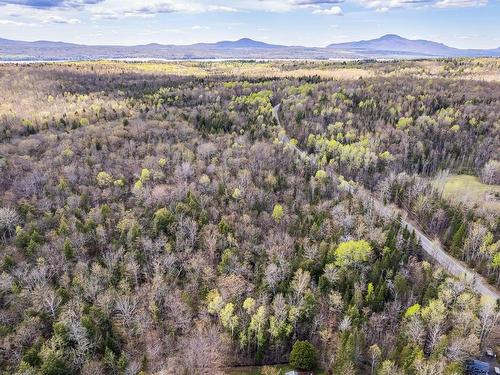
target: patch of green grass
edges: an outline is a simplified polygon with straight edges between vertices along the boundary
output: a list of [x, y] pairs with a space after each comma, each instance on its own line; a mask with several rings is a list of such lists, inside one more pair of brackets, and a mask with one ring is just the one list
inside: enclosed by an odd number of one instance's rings
[[500, 201], [496, 196], [500, 195], [500, 185], [489, 185], [481, 183], [479, 179], [475, 176], [465, 175], [452, 175], [447, 178], [444, 185], [443, 195], [447, 198], [461, 201], [465, 203], [470, 203], [496, 210], [500, 210]]

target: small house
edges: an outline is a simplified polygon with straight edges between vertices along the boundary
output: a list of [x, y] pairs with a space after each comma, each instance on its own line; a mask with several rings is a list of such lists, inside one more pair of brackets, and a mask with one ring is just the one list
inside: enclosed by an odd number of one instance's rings
[[466, 370], [468, 375], [488, 375], [489, 373], [490, 367], [488, 363], [477, 360], [471, 360], [466, 362]]

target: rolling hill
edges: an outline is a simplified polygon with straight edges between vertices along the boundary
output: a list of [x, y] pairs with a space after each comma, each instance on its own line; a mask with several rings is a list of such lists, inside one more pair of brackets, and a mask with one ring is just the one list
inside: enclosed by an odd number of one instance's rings
[[361, 53], [372, 53], [377, 52], [386, 54], [389, 53], [408, 53], [417, 55], [443, 57], [464, 56], [490, 56], [498, 55], [498, 49], [494, 50], [464, 50], [450, 47], [442, 43], [425, 40], [410, 40], [394, 34], [388, 34], [379, 38], [370, 40], [333, 44], [327, 46], [328, 49], [337, 50], [344, 50]]
[[0, 38], [0, 61], [68, 60], [103, 59], [264, 59], [366, 59], [389, 58], [410, 58], [491, 56], [500, 57], [500, 48], [489, 50], [466, 50], [449, 47], [444, 44], [425, 40], [410, 40], [393, 34], [389, 34], [376, 39], [334, 44], [322, 47], [287, 46], [267, 43], [245, 38], [234, 41], [221, 41], [214, 43], [199, 43], [188, 45], [165, 45], [154, 43], [143, 45], [130, 46], [108, 45], [82, 45], [62, 42], [46, 41], [36, 41], [32, 42], [11, 40]]

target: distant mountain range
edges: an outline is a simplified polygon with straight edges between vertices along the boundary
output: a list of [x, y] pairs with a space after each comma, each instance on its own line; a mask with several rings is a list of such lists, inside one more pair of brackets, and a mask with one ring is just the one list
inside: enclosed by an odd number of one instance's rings
[[459, 49], [450, 47], [442, 43], [424, 40], [411, 40], [392, 34], [388, 34], [376, 39], [334, 44], [330, 44], [327, 48], [331, 49], [357, 51], [361, 53], [365, 51], [371, 53], [376, 52], [387, 52], [408, 53], [417, 55], [428, 56], [450, 57], [455, 56], [500, 56], [500, 48], [490, 50], [468, 49]]
[[467, 57], [476, 57], [487, 56], [500, 57], [500, 48], [488, 50], [452, 48], [441, 43], [424, 40], [411, 40], [392, 34], [388, 34], [376, 39], [343, 43], [331, 44], [326, 47], [311, 47], [276, 45], [245, 38], [235, 41], [222, 41], [214, 43], [200, 43], [189, 45], [169, 45], [153, 44], [130, 46], [104, 45], [82, 45], [69, 43], [48, 41], [39, 41], [31, 42], [10, 40], [0, 38], [0, 61], [45, 60], [119, 59], [364, 59], [397, 58]]

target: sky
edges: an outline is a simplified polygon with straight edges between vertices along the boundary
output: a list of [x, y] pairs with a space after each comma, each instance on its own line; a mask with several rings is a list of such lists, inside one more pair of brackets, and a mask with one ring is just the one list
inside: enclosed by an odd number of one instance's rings
[[172, 0], [0, 0], [0, 38], [32, 41], [39, 40], [61, 41], [85, 44], [131, 45], [152, 43], [171, 44], [187, 44], [239, 39], [245, 37], [270, 43], [322, 47], [332, 43], [370, 39], [387, 34], [396, 34], [411, 39], [426, 39], [441, 42], [456, 48], [500, 48], [500, 0], [194, 0], [190, 1]]

